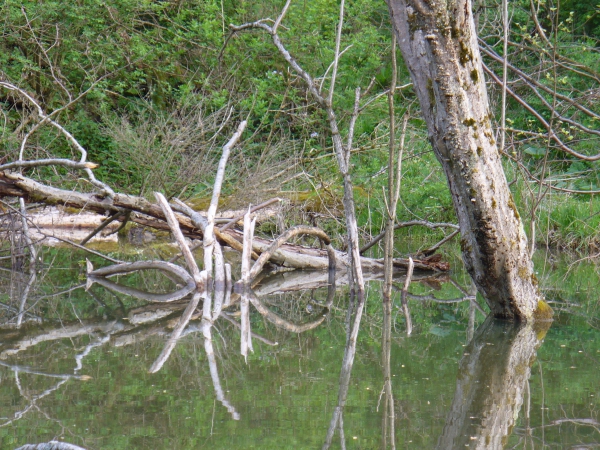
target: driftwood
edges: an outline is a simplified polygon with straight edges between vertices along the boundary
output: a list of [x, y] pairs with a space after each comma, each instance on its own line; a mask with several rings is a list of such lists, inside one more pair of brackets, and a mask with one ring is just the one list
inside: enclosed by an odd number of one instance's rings
[[[101, 197], [96, 194], [83, 193], [50, 187], [17, 173], [5, 171], [0, 173], [0, 196], [19, 196], [27, 200], [96, 212], [100, 214], [133, 211], [130, 221], [160, 229], [169, 229], [164, 213], [159, 206], [140, 197], [116, 193], [112, 198]], [[329, 264], [327, 251], [286, 243], [279, 248], [270, 259], [271, 263], [292, 268], [326, 270]], [[217, 241], [222, 245], [227, 245], [242, 252], [243, 233], [234, 229], [228, 229], [222, 232], [216, 226], [214, 230]], [[195, 239], [203, 239], [202, 230], [186, 215], [176, 214], [177, 221], [185, 236]], [[449, 270], [447, 263], [425, 260], [414, 260], [415, 269], [439, 271]], [[361, 265], [365, 271], [376, 271], [383, 269], [383, 260], [361, 257]], [[258, 255], [265, 251], [272, 243], [271, 239], [253, 238], [252, 250]], [[347, 253], [335, 251], [336, 265], [340, 270], [347, 270], [350, 264]], [[393, 261], [395, 267], [408, 267], [408, 260], [398, 259]], [[174, 210], [180, 209], [175, 205]]]

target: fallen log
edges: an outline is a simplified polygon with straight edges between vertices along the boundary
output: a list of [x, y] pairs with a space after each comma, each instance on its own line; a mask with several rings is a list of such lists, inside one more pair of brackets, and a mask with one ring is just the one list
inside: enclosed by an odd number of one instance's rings
[[[52, 205], [58, 205], [102, 214], [129, 211], [136, 213], [131, 215], [131, 221], [159, 229], [169, 230], [165, 215], [159, 206], [141, 197], [118, 193], [111, 197], [104, 197], [95, 193], [85, 193], [61, 189], [43, 184], [15, 172], [3, 171], [0, 175], [0, 197], [11, 196], [21, 197], [28, 201]], [[290, 268], [326, 270], [330, 265], [327, 250], [311, 248], [287, 243], [280, 246], [269, 259], [270, 263]], [[215, 235], [220, 244], [229, 246], [240, 252], [242, 251], [243, 233], [232, 228], [221, 231], [215, 227]], [[188, 237], [195, 239], [203, 239], [202, 232], [187, 215], [177, 213], [176, 218], [183, 233]], [[413, 260], [415, 269], [435, 271], [446, 271], [450, 269], [447, 263], [435, 260], [423, 259], [425, 260]], [[383, 271], [383, 260], [361, 257], [361, 263], [364, 271]], [[272, 240], [257, 237], [253, 239], [252, 250], [256, 255], [260, 255], [272, 245]], [[346, 271], [349, 267], [349, 254], [334, 250], [337, 270]], [[408, 267], [408, 260], [396, 259], [393, 266], [403, 268]]]

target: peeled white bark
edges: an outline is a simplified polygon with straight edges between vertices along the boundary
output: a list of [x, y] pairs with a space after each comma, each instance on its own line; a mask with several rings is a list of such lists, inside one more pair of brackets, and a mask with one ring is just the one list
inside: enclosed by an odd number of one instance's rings
[[471, 5], [470, 0], [450, 0], [446, 2], [415, 0], [387, 0], [398, 43], [411, 76], [427, 126], [431, 143], [446, 175], [460, 226], [463, 257], [467, 269], [496, 317], [526, 321], [536, 318], [548, 319], [553, 315], [538, 289], [522, 223], [507, 184], [494, 136]]

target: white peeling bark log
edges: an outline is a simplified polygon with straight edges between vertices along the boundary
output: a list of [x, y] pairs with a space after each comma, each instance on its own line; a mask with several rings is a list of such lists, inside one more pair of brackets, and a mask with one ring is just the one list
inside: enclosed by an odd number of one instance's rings
[[[100, 199], [94, 194], [65, 190], [48, 186], [14, 172], [0, 172], [0, 196], [16, 196], [25, 197], [30, 200], [53, 205], [59, 205], [103, 213], [108, 212], [123, 212], [132, 211], [140, 214], [132, 214], [131, 221], [159, 229], [170, 229], [161, 208], [143, 198], [116, 193], [112, 199]], [[327, 269], [330, 263], [327, 251], [290, 244], [283, 244], [271, 257], [270, 262], [290, 268], [305, 269]], [[175, 214], [181, 230], [188, 236], [197, 239], [203, 237], [203, 231], [207, 225], [206, 219], [186, 205], [175, 200], [176, 205], [171, 205], [177, 210], [189, 215]], [[242, 233], [234, 229], [228, 229], [222, 232], [216, 226], [214, 230], [217, 240], [241, 252], [243, 239]], [[450, 268], [446, 263], [440, 263], [424, 260], [415, 262], [415, 269], [446, 271]], [[252, 244], [253, 258], [258, 259], [260, 253], [267, 250], [274, 242], [266, 239], [254, 238]], [[360, 257], [362, 271], [380, 271], [383, 267], [383, 260]], [[350, 266], [350, 259], [347, 253], [335, 251], [336, 266], [339, 271], [346, 271]], [[394, 260], [394, 267], [407, 267], [409, 263], [405, 260]], [[111, 259], [114, 263], [119, 261]]]
[[460, 226], [463, 257], [467, 269], [496, 317], [527, 321], [539, 316], [551, 318], [551, 310], [544, 302], [538, 289], [523, 227], [505, 178], [494, 136], [470, 0], [450, 0], [446, 2], [415, 0], [387, 0], [398, 43], [411, 76], [427, 126], [433, 149], [445, 172]]

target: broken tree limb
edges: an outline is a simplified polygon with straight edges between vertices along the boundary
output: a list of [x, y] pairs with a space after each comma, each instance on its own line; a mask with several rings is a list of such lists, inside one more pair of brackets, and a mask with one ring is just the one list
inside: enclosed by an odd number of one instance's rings
[[[199, 213], [195, 211], [187, 205], [179, 200], [175, 198], [173, 208], [188, 216], [190, 219], [193, 225], [202, 231], [202, 237], [208, 224], [206, 218]], [[222, 233], [218, 228], [214, 228], [215, 237], [220, 241], [241, 253], [243, 250], [243, 238], [241, 234], [232, 232], [226, 233]], [[253, 254], [253, 259], [258, 259], [258, 254]], [[238, 236], [237, 238], [232, 236]]]
[[[72, 134], [52, 118], [54, 114], [61, 110], [62, 108], [57, 109], [54, 113], [47, 115], [39, 103], [28, 93], [19, 87], [10, 83], [4, 81], [0, 81], [0, 87], [14, 92], [37, 109], [37, 114], [40, 120], [25, 136], [21, 143], [18, 162], [23, 162], [23, 155], [28, 137], [43, 124], [48, 124], [58, 130], [81, 155], [79, 163], [86, 164], [87, 152]], [[103, 191], [109, 198], [115, 195], [114, 191], [106, 184], [96, 179], [92, 171], [92, 167], [86, 166], [82, 169], [87, 175], [92, 184]]]
[[80, 245], [84, 245], [88, 242], [95, 236], [99, 233], [111, 223], [116, 220], [121, 216], [125, 214], [121, 212], [114, 212], [97, 227], [85, 238], [80, 242]]
[[252, 242], [254, 233], [255, 219], [251, 220], [249, 209], [244, 218], [244, 231], [243, 248], [241, 268], [241, 279], [236, 285], [240, 284], [241, 290], [240, 308], [241, 314], [241, 334], [240, 351], [247, 363], [247, 349], [253, 350], [252, 344], [250, 323], [249, 314], [249, 295], [251, 278], [250, 277], [250, 270], [252, 247]]
[[[59, 205], [103, 213], [110, 211], [114, 212], [122, 210], [129, 210], [142, 213], [162, 220], [166, 219], [160, 207], [143, 198], [124, 194], [116, 194], [111, 198], [104, 198], [92, 193], [83, 193], [61, 189], [43, 184], [15, 172], [3, 171], [0, 175], [0, 196], [9, 195], [23, 197], [50, 205]], [[187, 228], [195, 228], [187, 218], [182, 221], [187, 224]], [[13, 194], [6, 192], [7, 188]]]
[[203, 281], [202, 276], [196, 262], [194, 257], [187, 244], [179, 226], [179, 223], [174, 214], [165, 197], [161, 193], [155, 192], [155, 196], [161, 207], [171, 230], [171, 231], [177, 242], [183, 255], [189, 270], [197, 285], [198, 289], [200, 289]]
[[53, 158], [49, 159], [45, 159], [26, 161], [16, 161], [0, 165], [0, 171], [5, 170], [12, 170], [16, 168], [26, 168], [56, 165], [77, 169], [94, 169], [98, 167], [98, 164], [90, 162], [77, 162], [66, 159]]
[[[99, 284], [111, 290], [138, 298], [153, 302], [171, 302], [183, 298], [198, 288], [196, 282], [185, 270], [180, 267], [170, 263], [162, 261], [141, 261], [130, 263], [117, 264], [94, 270], [88, 260], [88, 269], [87, 271], [88, 281], [86, 285], [86, 290], [90, 288], [93, 283]], [[129, 273], [135, 271], [148, 269], [153, 270], [162, 270], [170, 273], [185, 283], [185, 286], [174, 292], [166, 294], [160, 294], [150, 293], [126, 286], [115, 283], [107, 279], [107, 277]]]
[[431, 255], [437, 251], [440, 247], [460, 233], [460, 229], [459, 231], [458, 229], [448, 235], [432, 246], [420, 252], [421, 255], [425, 255], [426, 256]]
[[[206, 283], [207, 287], [203, 307], [203, 320], [211, 321], [211, 309], [213, 286], [213, 255], [216, 249], [218, 254], [221, 254], [220, 245], [216, 238], [215, 231], [215, 218], [219, 200], [227, 162], [231, 151], [240, 138], [247, 124], [247, 121], [242, 121], [239, 125], [235, 133], [223, 148], [221, 158], [218, 165], [217, 171], [213, 185], [213, 192], [206, 219], [206, 226], [203, 230], [204, 268], [207, 280]], [[210, 339], [210, 330], [205, 329], [206, 339]], [[221, 272], [216, 276], [221, 278]]]
[[[274, 198], [269, 200], [251, 208], [249, 213], [253, 213], [270, 205], [279, 202], [283, 199], [279, 198]], [[222, 232], [233, 226], [241, 220], [243, 219], [245, 214], [234, 217], [224, 225], [220, 227], [220, 231]]]

